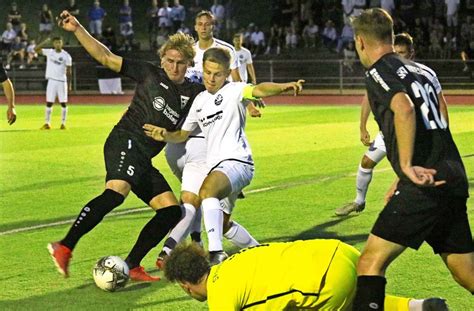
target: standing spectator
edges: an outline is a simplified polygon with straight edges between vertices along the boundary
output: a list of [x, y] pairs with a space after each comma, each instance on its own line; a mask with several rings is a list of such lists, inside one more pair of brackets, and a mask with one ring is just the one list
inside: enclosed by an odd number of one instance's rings
[[180, 4], [180, 0], [174, 0], [174, 5], [171, 9], [171, 19], [173, 23], [173, 32], [175, 32], [180, 28], [182, 23], [184, 23], [186, 16], [186, 11], [184, 6]]
[[151, 50], [155, 48], [156, 48], [156, 37], [158, 33], [159, 27], [159, 23], [158, 12], [159, 10], [158, 5], [158, 1], [156, 0], [152, 0], [151, 2], [151, 6], [147, 11], [147, 16], [149, 20], [148, 23], [149, 45], [149, 46]]
[[474, 78], [474, 40], [470, 40], [472, 41], [466, 41], [461, 52], [461, 58], [464, 64], [463, 72], [467, 72], [470, 74], [471, 78]]
[[284, 45], [285, 41], [285, 35], [283, 31], [283, 27], [281, 26], [276, 22], [275, 22], [270, 29], [270, 33], [266, 51], [265, 50], [265, 54], [270, 54], [273, 48], [276, 48], [276, 54], [279, 55], [281, 51], [281, 47]]
[[28, 32], [26, 23], [21, 23], [19, 32], [17, 34], [18, 38], [19, 36], [24, 47], [26, 47], [28, 43]]
[[91, 33], [94, 37], [100, 38], [102, 34], [102, 28], [103, 20], [107, 14], [105, 10], [104, 9], [100, 7], [100, 1], [96, 0], [95, 0], [93, 4], [93, 7], [91, 7], [88, 13], [90, 34]]
[[15, 93], [12, 82], [11, 81], [8, 77], [6, 72], [3, 67], [2, 68], [0, 63], [0, 82], [2, 86], [5, 96], [7, 100], [7, 120], [10, 125], [11, 125], [16, 121], [15, 100]]
[[120, 34], [124, 37], [126, 37], [126, 34], [130, 35], [130, 31], [131, 31], [133, 36], [132, 10], [132, 9], [129, 4], [129, 0], [123, 0], [122, 6], [120, 7], [119, 14], [119, 26]]
[[446, 24], [449, 29], [454, 33], [456, 33], [458, 24], [458, 12], [460, 4], [460, 0], [445, 0], [446, 8]]
[[258, 26], [255, 26], [250, 38], [251, 44], [253, 57], [255, 57], [260, 54], [265, 47], [265, 38], [264, 33], [260, 30]]
[[13, 43], [12, 44], [9, 54], [7, 56], [7, 65], [4, 67], [9, 70], [11, 67], [12, 60], [15, 58], [19, 58], [20, 64], [19, 69], [23, 69], [25, 68], [24, 64], [25, 56], [25, 48], [21, 41], [21, 38], [18, 36], [16, 36]]
[[120, 30], [121, 40], [121, 47], [120, 49], [124, 51], [131, 51], [133, 47], [134, 43], [134, 33], [133, 29], [132, 24], [127, 24]]
[[213, 4], [210, 9], [215, 18], [215, 24], [214, 31], [217, 32], [216, 36], [220, 33], [224, 26], [225, 22], [225, 7], [222, 5], [220, 0], [214, 0]]
[[349, 43], [354, 41], [354, 33], [352, 28], [350, 24], [345, 24], [338, 39], [337, 47], [336, 49], [339, 54], [347, 45]]
[[308, 19], [308, 23], [304, 28], [302, 33], [304, 42], [305, 42], [305, 47], [314, 48], [315, 48], [318, 40], [319, 33], [319, 29], [318, 25], [315, 24], [312, 18]]
[[71, 90], [72, 63], [72, 59], [69, 53], [63, 50], [63, 40], [59, 37], [52, 38], [53, 48], [45, 49], [41, 47], [51, 40], [48, 38], [37, 46], [36, 46], [35, 50], [38, 54], [46, 56], [47, 61], [45, 77], [48, 81], [46, 93], [45, 124], [40, 128], [43, 130], [47, 130], [51, 129], [51, 116], [53, 108], [52, 107], [57, 97], [62, 108], [61, 111], [61, 124], [60, 129], [65, 130], [66, 129], [68, 90]]
[[10, 50], [15, 38], [17, 35], [16, 31], [13, 28], [12, 24], [9, 22], [7, 23], [6, 24], [6, 29], [2, 34], [1, 41], [2, 49], [2, 53], [7, 54], [8, 54]]
[[40, 41], [41, 41], [45, 38], [49, 37], [52, 31], [53, 27], [53, 15], [47, 4], [46, 3], [42, 5], [42, 8], [39, 14], [40, 15], [39, 34]]
[[395, 10], [395, 4], [394, 0], [381, 0], [380, 3], [380, 7], [386, 11], [391, 15], [392, 15], [394, 10]]
[[348, 71], [352, 73], [354, 71], [353, 66], [354, 63], [356, 59], [356, 53], [355, 48], [354, 41], [350, 41], [344, 49], [343, 51], [344, 59], [343, 64], [348, 70]]
[[113, 52], [117, 51], [118, 48], [117, 43], [117, 38], [112, 26], [108, 25], [107, 25], [104, 30], [102, 34], [101, 42], [110, 50]]
[[334, 49], [336, 47], [337, 41], [337, 32], [335, 28], [334, 23], [332, 20], [328, 20], [325, 25], [325, 28], [323, 29], [322, 36], [323, 44], [330, 50]]
[[191, 35], [191, 31], [189, 27], [188, 28], [184, 22], [183, 21], [177, 31], [178, 32], [182, 32], [182, 33]]
[[171, 15], [171, 9], [169, 6], [168, 0], [163, 2], [163, 7], [160, 8], [158, 12], [159, 23], [159, 27], [165, 27], [168, 32], [169, 32], [172, 26]]
[[8, 14], [7, 18], [7, 22], [11, 23], [15, 32], [18, 32], [20, 29], [21, 20], [22, 16], [19, 10], [18, 9], [16, 2], [12, 2], [11, 4], [11, 8]]
[[27, 64], [29, 67], [33, 62], [34, 61], [38, 59], [38, 55], [36, 51], [35, 52], [36, 45], [36, 41], [31, 39], [26, 48], [26, 52]]
[[233, 43], [240, 66], [238, 67], [240, 76], [243, 82], [247, 83], [248, 81], [255, 85], [257, 84], [256, 80], [256, 76], [251, 53], [248, 49], [242, 46], [243, 40], [243, 35], [240, 33], [236, 33], [233, 38]]
[[[80, 10], [75, 1], [76, 0], [69, 0], [69, 5], [64, 9], [66, 10], [72, 15], [77, 18], [79, 18]], [[71, 41], [72, 40], [70, 39], [75, 40], [75, 36], [70, 32], [66, 32], [65, 37], [65, 43], [66, 45], [70, 45]]]
[[343, 20], [344, 24], [346, 24], [350, 22], [350, 16], [352, 16], [354, 9], [354, 1], [352, 0], [341, 0], [341, 4], [343, 12]]
[[436, 29], [432, 29], [430, 33], [430, 40], [429, 51], [432, 56], [432, 57], [437, 58], [441, 57], [442, 53], [441, 43], [442, 37], [442, 33], [439, 33]]
[[449, 30], [443, 38], [443, 49], [442, 58], [446, 59], [450, 59], [452, 57], [452, 53], [456, 51], [457, 49], [457, 42], [456, 37], [452, 35], [452, 34]]

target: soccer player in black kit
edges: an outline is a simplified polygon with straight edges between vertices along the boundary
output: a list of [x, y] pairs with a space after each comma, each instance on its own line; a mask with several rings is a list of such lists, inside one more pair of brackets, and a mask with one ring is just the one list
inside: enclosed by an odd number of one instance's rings
[[131, 191], [157, 212], [143, 228], [134, 246], [125, 261], [130, 266], [130, 279], [140, 281], [156, 281], [160, 279], [146, 273], [140, 263], [143, 258], [181, 219], [182, 213], [178, 202], [166, 180], [158, 170], [152, 166], [152, 158], [162, 150], [166, 143], [155, 141], [145, 135], [142, 127], [146, 122], [172, 130], [177, 130], [186, 116], [195, 96], [205, 88], [201, 85], [191, 82], [184, 78], [186, 70], [193, 60], [194, 54], [192, 37], [179, 33], [172, 35], [160, 50], [161, 68], [147, 62], [122, 58], [114, 54], [87, 32], [74, 16], [65, 11], [60, 14], [59, 24], [63, 29], [73, 32], [78, 40], [91, 56], [108, 68], [131, 78], [137, 82], [135, 94], [127, 111], [111, 132], [105, 143], [104, 154], [107, 174], [106, 178], [105, 191], [85, 205], [67, 234], [62, 240], [48, 244], [48, 249], [60, 273], [67, 277], [69, 262], [72, 256], [72, 251], [80, 238], [95, 227], [105, 215], [121, 204]]
[[462, 161], [444, 117], [441, 112], [436, 92], [425, 71], [415, 63], [394, 53], [393, 46], [393, 21], [386, 11], [379, 9], [368, 9], [352, 20], [355, 36], [356, 48], [362, 64], [366, 69], [366, 86], [372, 112], [384, 136], [388, 159], [398, 178], [390, 199], [378, 217], [359, 260], [357, 269], [358, 275], [357, 293], [354, 302], [354, 310], [383, 310], [386, 280], [384, 276], [387, 268], [407, 247], [417, 249], [425, 241], [440, 255], [456, 281], [470, 292], [474, 294], [474, 245], [467, 216], [468, 181]]

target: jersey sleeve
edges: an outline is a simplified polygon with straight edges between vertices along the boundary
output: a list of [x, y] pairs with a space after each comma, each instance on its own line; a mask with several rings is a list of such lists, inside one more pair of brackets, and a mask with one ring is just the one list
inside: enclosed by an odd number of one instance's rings
[[41, 48], [41, 54], [47, 57], [49, 57], [50, 51], [53, 50], [48, 48], [48, 49], [43, 48], [42, 50]]
[[239, 65], [240, 65], [239, 60], [237, 56], [236, 51], [233, 49], [230, 50], [231, 55], [231, 59], [230, 68], [231, 70], [238, 69]]
[[152, 70], [155, 66], [148, 62], [129, 59], [123, 58], [122, 65], [119, 73], [132, 79], [138, 82], [142, 81], [150, 74]]
[[70, 54], [68, 53], [67, 52], [66, 62], [66, 66], [70, 67], [71, 65], [72, 67], [72, 58]]
[[249, 50], [245, 50], [245, 51], [247, 55], [247, 59], [246, 64], [251, 64], [253, 63], [252, 56], [251, 52]]
[[0, 66], [0, 83], [1, 83], [5, 82], [8, 78], [8, 76], [4, 68], [2, 67], [4, 66]]
[[196, 110], [196, 106], [195, 104], [196, 100], [195, 100], [192, 105], [189, 111], [188, 115], [185, 120], [181, 128], [182, 130], [191, 132], [198, 127], [198, 118]]
[[371, 95], [370, 98], [378, 99], [380, 103], [385, 103], [389, 106], [394, 95], [401, 92], [408, 93], [408, 92], [405, 86], [398, 78], [395, 72], [391, 70], [386, 66], [377, 66], [368, 70], [367, 75], [367, 87], [368, 91]]

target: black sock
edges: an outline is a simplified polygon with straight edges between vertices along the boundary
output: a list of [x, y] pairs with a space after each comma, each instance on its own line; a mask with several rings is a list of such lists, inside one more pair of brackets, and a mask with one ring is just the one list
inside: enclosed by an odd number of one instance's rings
[[353, 304], [353, 311], [357, 311], [384, 310], [385, 287], [386, 281], [385, 277], [379, 276], [359, 276], [357, 280], [357, 289]]
[[125, 261], [126, 261], [130, 269], [132, 269], [139, 266], [141, 261], [150, 250], [156, 246], [177, 223], [181, 220], [182, 214], [180, 206], [176, 205], [157, 210], [155, 215], [143, 228], [136, 242]]
[[197, 243], [201, 242], [201, 232], [193, 232], [192, 231], [191, 236], [192, 241], [197, 242]]
[[172, 250], [176, 247], [177, 243], [173, 238], [169, 237], [168, 237], [164, 244], [164, 247], [168, 247], [171, 251]]
[[125, 199], [123, 195], [107, 188], [102, 194], [92, 200], [82, 209], [77, 218], [64, 239], [60, 242], [72, 250], [82, 236], [86, 234], [102, 221], [105, 215], [121, 204], [122, 204]]

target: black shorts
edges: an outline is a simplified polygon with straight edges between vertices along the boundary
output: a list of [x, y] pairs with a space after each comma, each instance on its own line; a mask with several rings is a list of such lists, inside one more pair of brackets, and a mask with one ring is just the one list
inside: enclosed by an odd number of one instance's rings
[[152, 164], [151, 158], [147, 156], [146, 149], [135, 136], [134, 134], [124, 130], [114, 128], [107, 138], [104, 147], [104, 158], [107, 172], [106, 181], [115, 179], [127, 181], [131, 186], [134, 193], [147, 204], [152, 200], [155, 196], [171, 190], [169, 185], [161, 173]]
[[474, 251], [474, 245], [467, 215], [467, 199], [460, 197], [449, 197], [440, 195], [435, 189], [422, 189], [412, 185], [401, 185], [379, 215], [372, 229], [371, 233], [386, 240], [417, 250], [425, 240], [430, 245], [435, 253], [469, 253]]

